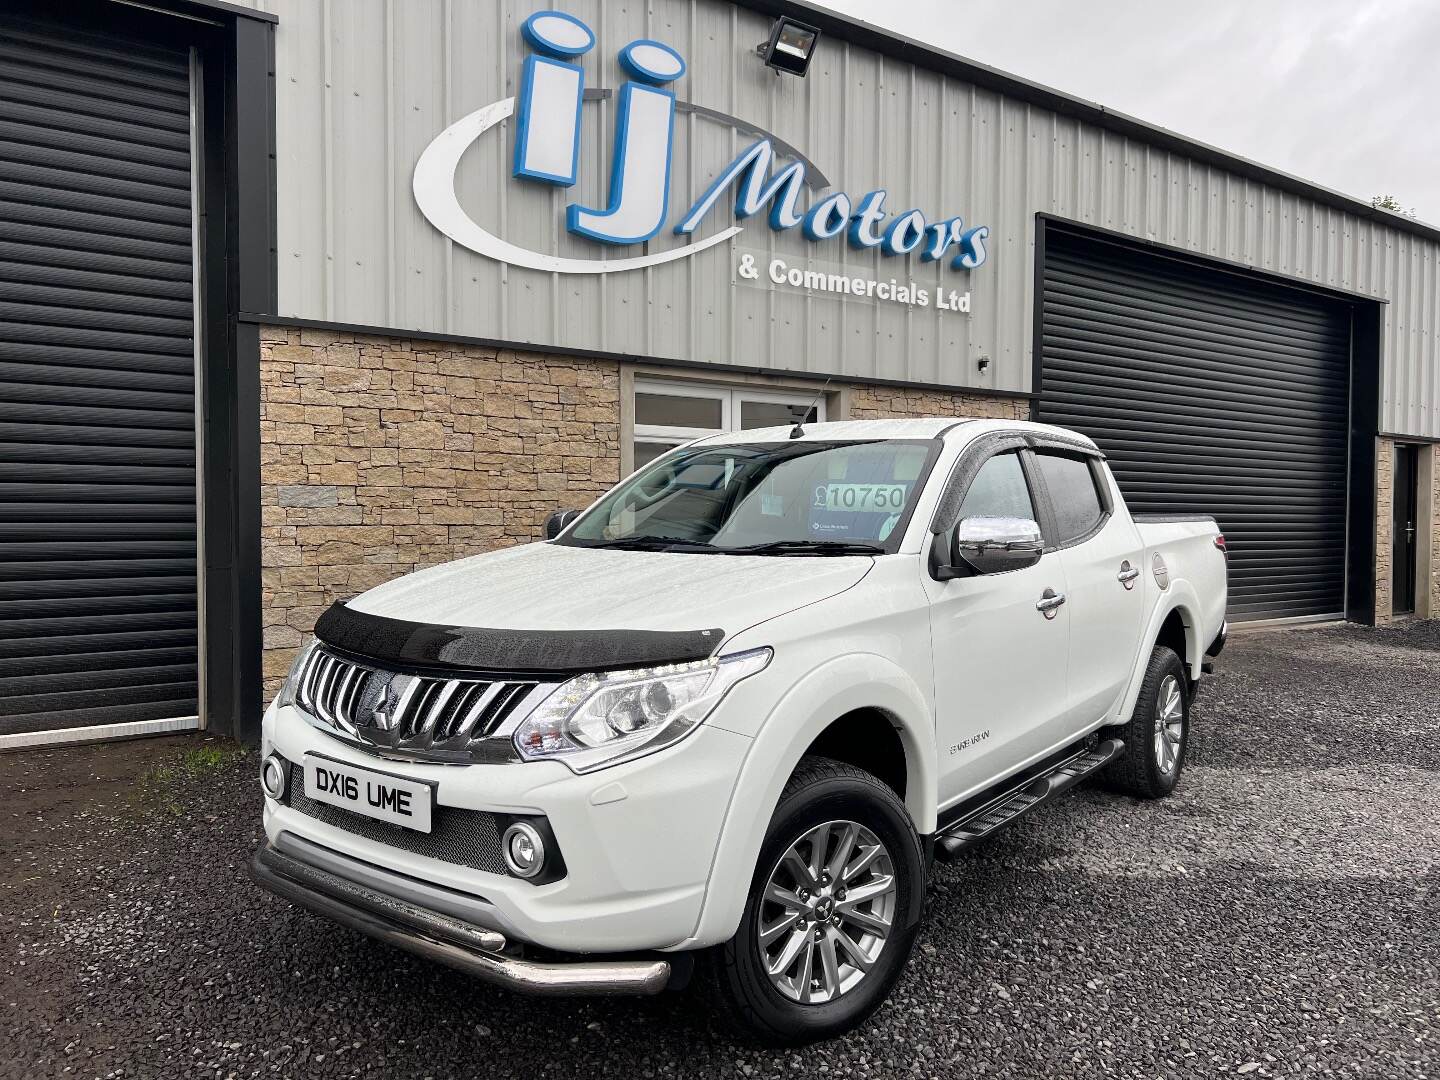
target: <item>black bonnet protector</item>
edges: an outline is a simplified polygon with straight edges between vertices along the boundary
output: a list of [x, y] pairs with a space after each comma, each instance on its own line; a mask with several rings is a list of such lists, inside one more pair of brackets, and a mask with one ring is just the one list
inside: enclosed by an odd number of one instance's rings
[[573, 674], [703, 660], [712, 655], [725, 637], [724, 630], [658, 631], [621, 629], [561, 630], [497, 629], [412, 622], [360, 612], [336, 601], [317, 621], [314, 633], [321, 642], [357, 656], [379, 661], [419, 667], [516, 674]]

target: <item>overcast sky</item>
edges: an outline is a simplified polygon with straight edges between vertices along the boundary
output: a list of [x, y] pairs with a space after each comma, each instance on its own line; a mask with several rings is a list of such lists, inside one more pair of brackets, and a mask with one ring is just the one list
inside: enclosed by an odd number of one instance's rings
[[815, 0], [822, 5], [1164, 127], [1362, 199], [1389, 192], [1429, 222], [1440, 223], [1440, 0], [1209, 0], [1203, 4], [1155, 0]]

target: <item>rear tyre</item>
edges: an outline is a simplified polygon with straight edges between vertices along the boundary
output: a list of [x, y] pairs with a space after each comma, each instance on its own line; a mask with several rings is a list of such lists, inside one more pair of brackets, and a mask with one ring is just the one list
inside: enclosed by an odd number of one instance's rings
[[886, 999], [907, 963], [916, 936], [926, 877], [925, 852], [904, 805], [889, 787], [859, 768], [822, 758], [806, 758], [786, 786], [761, 849], [737, 935], [708, 954], [709, 977], [721, 1018], [740, 1034], [770, 1045], [798, 1045], [837, 1036], [863, 1023]]
[[1125, 750], [1102, 774], [1103, 783], [1114, 789], [1141, 798], [1152, 799], [1166, 796], [1174, 790], [1184, 765], [1188, 745], [1190, 700], [1185, 669], [1176, 653], [1167, 646], [1156, 646], [1150, 658], [1132, 716], [1126, 724], [1109, 729], [1104, 734], [1113, 734], [1125, 740]]

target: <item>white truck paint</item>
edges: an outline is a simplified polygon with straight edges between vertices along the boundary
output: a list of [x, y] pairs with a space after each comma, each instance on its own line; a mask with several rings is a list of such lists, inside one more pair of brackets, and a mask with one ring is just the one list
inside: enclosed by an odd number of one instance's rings
[[[662, 690], [605, 689], [604, 678], [530, 671], [540, 684], [469, 761], [435, 760], [330, 716], [344, 706], [304, 708], [306, 667], [330, 651], [373, 670], [425, 673], [425, 663], [320, 643], [263, 718], [266, 847], [257, 858], [256, 878], [279, 893], [380, 937], [510, 986], [547, 992], [650, 992], [679, 980], [698, 949], [734, 959], [764, 927], [756, 864], [783, 816], [782, 794], [820, 746], [850, 766], [882, 772], [917, 839], [944, 852], [967, 838], [963, 816], [988, 803], [1005, 811], [1019, 786], [1042, 790], [1047, 767], [1115, 754], [1121, 725], [1159, 731], [1150, 753], [1163, 756], [1165, 731], [1179, 731], [1173, 773], [1160, 786], [1168, 792], [1182, 764], [1189, 702], [1209, 649], [1223, 645], [1226, 594], [1223, 540], [1209, 518], [1135, 522], [1094, 444], [1072, 432], [1023, 422], [935, 419], [827, 423], [716, 436], [674, 451], [603, 498], [557, 538], [427, 569], [373, 589], [346, 604], [348, 618], [427, 627], [416, 641], [474, 626], [521, 650], [603, 630], [617, 637], [712, 631], [711, 659], [681, 665]], [[826, 1036], [861, 1021], [894, 982], [844, 958], [871, 948], [874, 970], [900, 970], [913, 938], [903, 899], [919, 895], [890, 844], [901, 900], [883, 941], [845, 924], [841, 887], [817, 888], [794, 924], [815, 927], [814, 964], [834, 963], [836, 987], [828, 998], [821, 966], [752, 987], [760, 1003], [739, 1019], [761, 1036], [786, 1042]], [[563, 874], [544, 883], [442, 857], [404, 828], [338, 809], [323, 819], [301, 809], [295, 788], [316, 756], [373, 784], [382, 800], [432, 788], [436, 810], [547, 824], [538, 841], [563, 856]], [[627, 522], [690, 500], [709, 515], [753, 458], [774, 466], [739, 498], [713, 542], [750, 512], [747, 528], [778, 529], [789, 514], [815, 535], [882, 547], [874, 553], [823, 545], [746, 554], [680, 537], [695, 521], [668, 522], [675, 551], [625, 547]], [[523, 761], [516, 740], [566, 693], [592, 695], [549, 732], [565, 752]], [[609, 743], [574, 750], [583, 710], [615, 700], [602, 719], [640, 717], [637, 734], [598, 736], [632, 748], [608, 765]], [[724, 658], [741, 655], [749, 673], [681, 725], [679, 700]], [[1154, 675], [1158, 644], [1179, 654], [1184, 666], [1178, 727], [1157, 729], [1166, 682]], [[956, 533], [1040, 528], [1043, 554], [950, 545]], [[651, 735], [636, 693], [656, 693], [672, 706], [664, 735]], [[1101, 519], [1077, 538], [1062, 534], [1083, 524], [1085, 469], [1093, 480]], [[824, 467], [824, 483], [764, 493], [789, 471]], [[858, 793], [854, 819], [880, 837], [887, 819]], [[876, 723], [874, 749], [832, 725]], [[970, 513], [991, 505], [1033, 507], [1032, 516]], [[575, 956], [570, 962], [528, 957], [534, 946]], [[1129, 739], [1124, 768], [1141, 768], [1139, 739]], [[707, 462], [717, 462], [712, 480], [680, 482]], [[845, 499], [883, 507], [850, 512]], [[1014, 562], [976, 573], [987, 558]]]

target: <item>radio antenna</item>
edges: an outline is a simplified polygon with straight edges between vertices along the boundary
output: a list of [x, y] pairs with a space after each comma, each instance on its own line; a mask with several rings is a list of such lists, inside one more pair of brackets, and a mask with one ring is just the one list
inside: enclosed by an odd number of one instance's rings
[[833, 377], [827, 379], [815, 396], [807, 406], [790, 433], [789, 438], [793, 440], [804, 436], [803, 423], [813, 410], [820, 399], [825, 393]]

